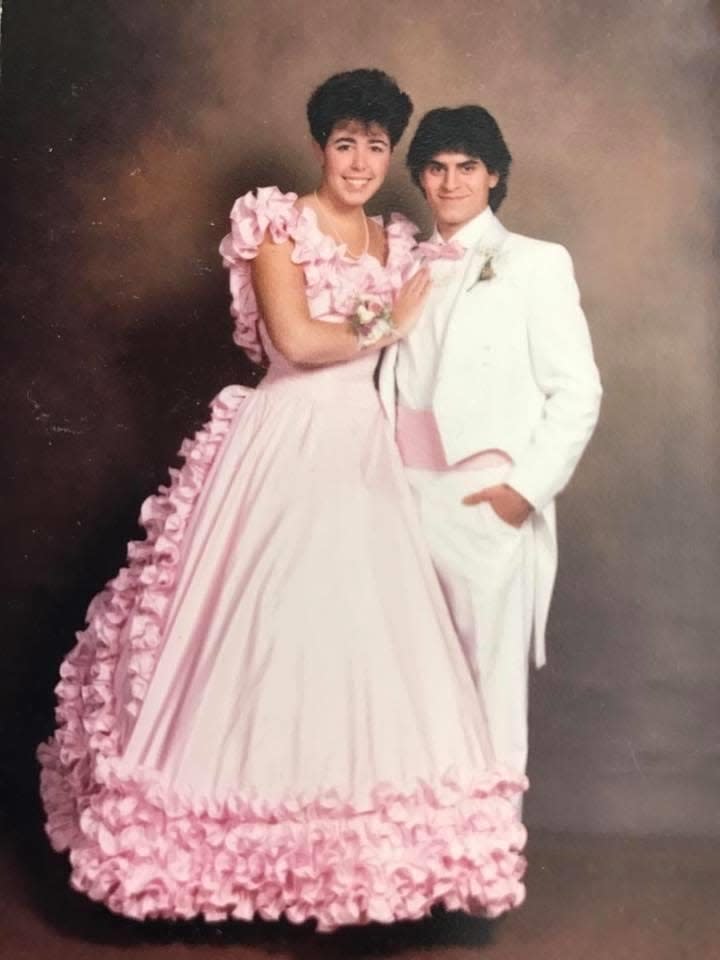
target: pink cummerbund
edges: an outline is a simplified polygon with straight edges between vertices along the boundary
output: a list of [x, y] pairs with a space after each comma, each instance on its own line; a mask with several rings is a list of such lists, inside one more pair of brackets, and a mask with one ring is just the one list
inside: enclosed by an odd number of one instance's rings
[[432, 410], [416, 410], [400, 405], [398, 409], [396, 431], [396, 440], [404, 466], [410, 468], [436, 471], [457, 470], [475, 470], [506, 465], [512, 463], [511, 458], [501, 450], [493, 449], [481, 451], [455, 464], [448, 464], [436, 420]]

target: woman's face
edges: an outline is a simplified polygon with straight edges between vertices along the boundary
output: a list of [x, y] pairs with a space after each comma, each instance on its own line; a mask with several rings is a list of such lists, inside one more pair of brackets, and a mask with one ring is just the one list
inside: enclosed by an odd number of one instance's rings
[[391, 157], [391, 143], [387, 132], [378, 125], [366, 126], [356, 120], [335, 125], [321, 153], [321, 161], [323, 169], [322, 187], [336, 203], [349, 206], [363, 206], [382, 185], [387, 173]]

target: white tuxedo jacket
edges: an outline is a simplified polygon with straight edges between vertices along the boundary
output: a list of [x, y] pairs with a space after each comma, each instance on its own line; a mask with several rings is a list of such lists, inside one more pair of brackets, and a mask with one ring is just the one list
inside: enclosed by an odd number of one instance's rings
[[[442, 343], [432, 405], [448, 463], [453, 464], [483, 450], [498, 449], [507, 452], [514, 464], [506, 481], [535, 507], [532, 523], [536, 526], [538, 553], [535, 601], [536, 663], [544, 662], [544, 632], [556, 566], [554, 498], [567, 484], [594, 429], [599, 412], [602, 389], [569, 253], [560, 245], [509, 233], [493, 215], [489, 228], [471, 254], [456, 266], [464, 271]], [[395, 369], [400, 342], [387, 350], [380, 364], [379, 387], [381, 402], [392, 424], [396, 415]], [[476, 282], [490, 247], [499, 251], [493, 259], [494, 277]]]

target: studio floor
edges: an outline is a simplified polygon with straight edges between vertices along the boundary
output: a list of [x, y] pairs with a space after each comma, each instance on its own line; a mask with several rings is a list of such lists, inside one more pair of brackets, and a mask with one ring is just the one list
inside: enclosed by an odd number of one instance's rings
[[4, 841], [0, 863], [0, 957], [4, 960], [143, 960], [211, 960], [363, 960], [368, 957], [401, 960], [465, 960], [482, 956], [494, 960], [712, 960], [720, 955], [720, 842], [680, 839], [632, 839], [535, 834], [529, 845], [528, 899], [522, 909], [491, 923], [448, 913], [423, 922], [349, 929], [329, 936], [284, 924], [136, 924], [111, 915], [67, 889], [64, 859], [48, 852], [38, 829], [20, 831]]

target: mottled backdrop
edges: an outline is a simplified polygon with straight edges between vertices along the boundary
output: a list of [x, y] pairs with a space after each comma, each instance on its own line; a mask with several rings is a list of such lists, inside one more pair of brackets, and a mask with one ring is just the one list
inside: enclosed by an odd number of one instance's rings
[[[481, 102], [498, 116], [516, 159], [503, 218], [511, 229], [563, 242], [573, 253], [607, 391], [601, 424], [574, 482], [560, 502], [561, 568], [550, 630], [550, 665], [533, 679], [530, 825], [568, 831], [720, 833], [720, 556], [717, 333], [712, 256], [717, 211], [713, 119], [718, 50], [718, 5], [688, 0], [607, 0], [599, 4], [550, 0], [388, 0], [384, 1], [234, 0], [6, 0], [3, 23], [6, 157], [12, 191], [2, 219], [9, 245], [1, 266], [10, 308], [4, 313], [4, 447], [12, 486], [5, 498], [3, 667], [0, 677], [3, 802], [14, 799], [34, 811], [33, 744], [50, 730], [54, 676], [90, 597], [119, 566], [142, 498], [162, 480], [182, 437], [200, 424], [212, 394], [228, 382], [253, 382], [253, 370], [231, 342], [225, 279], [216, 252], [234, 196], [259, 183], [306, 191], [316, 180], [303, 114], [306, 95], [329, 72], [375, 64], [395, 74], [414, 96], [418, 113], [441, 103]], [[403, 176], [401, 143], [392, 176], [375, 205], [378, 210], [399, 209], [427, 225], [420, 198]]]

